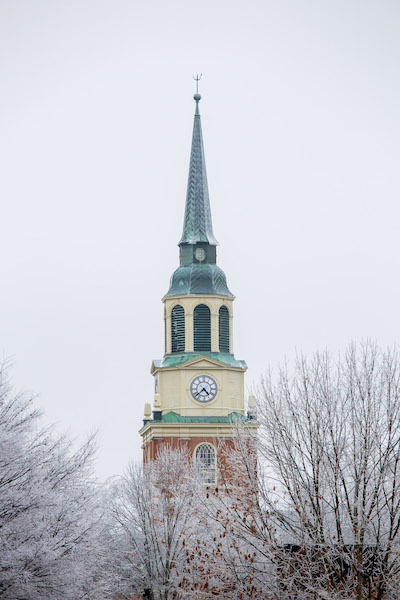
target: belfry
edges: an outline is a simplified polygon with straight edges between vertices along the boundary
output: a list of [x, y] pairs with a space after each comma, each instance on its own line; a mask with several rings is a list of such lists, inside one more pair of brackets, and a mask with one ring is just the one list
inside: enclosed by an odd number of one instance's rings
[[213, 231], [199, 108], [200, 94], [196, 93], [194, 99], [196, 103], [183, 230], [179, 244], [180, 264], [172, 276], [169, 289], [163, 298], [165, 327], [165, 353], [163, 359], [153, 361], [151, 371], [154, 378], [154, 396], [153, 407], [146, 403], [144, 424], [140, 431], [143, 441], [144, 461], [156, 458], [158, 448], [163, 444], [169, 444], [172, 448], [185, 445], [204, 474], [206, 483], [215, 483], [218, 448], [221, 439], [228, 443], [232, 436], [232, 424], [239, 421], [245, 422], [256, 431], [257, 425], [252, 419], [251, 411], [253, 407], [249, 405], [249, 414], [245, 415], [244, 388], [244, 374], [247, 368], [246, 363], [235, 358], [233, 350], [233, 295], [227, 285], [225, 273], [216, 265], [216, 251], [217, 243]]

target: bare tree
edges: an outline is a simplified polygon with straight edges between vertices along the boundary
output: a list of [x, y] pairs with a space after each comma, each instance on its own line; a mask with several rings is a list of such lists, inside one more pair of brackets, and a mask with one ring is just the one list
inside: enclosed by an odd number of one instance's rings
[[133, 593], [142, 594], [144, 590], [148, 590], [152, 597], [166, 600], [173, 597], [179, 592], [179, 597], [185, 597], [185, 566], [191, 541], [199, 524], [198, 497], [202, 490], [197, 481], [189, 455], [183, 450], [172, 450], [168, 447], [163, 447], [155, 460], [142, 466], [131, 465], [126, 474], [117, 484], [114, 491], [113, 512], [115, 525], [113, 534], [117, 551], [116, 568], [121, 578], [119, 594], [128, 599]]
[[[260, 600], [281, 600], [282, 588], [278, 585], [276, 564], [276, 550], [279, 546], [274, 525], [263, 502], [262, 484], [257, 465], [257, 439], [253, 430], [239, 424], [235, 430], [234, 445], [220, 442], [218, 486], [208, 489], [202, 504], [202, 510], [208, 522], [208, 536], [202, 540], [203, 549], [203, 562], [206, 574], [213, 583], [213, 586], [198, 586], [199, 598], [227, 597], [233, 600], [244, 600], [256, 598]], [[200, 564], [198, 553], [193, 556], [194, 565]], [[198, 540], [196, 550], [199, 546]]]
[[98, 571], [99, 557], [99, 538], [101, 530], [101, 511], [97, 486], [93, 478], [91, 464], [94, 449], [92, 440], [74, 452], [70, 452], [70, 444], [66, 438], [54, 436], [50, 429], [40, 429], [40, 412], [35, 408], [31, 397], [15, 394], [10, 386], [4, 368], [0, 372], [0, 597], [5, 600], [67, 599], [100, 597], [101, 579]]
[[[258, 439], [258, 464], [255, 477], [241, 434], [237, 438], [236, 450], [230, 453], [230, 459], [243, 474], [247, 473], [248, 485], [257, 497], [247, 511], [236, 509], [234, 503], [227, 505], [231, 520], [235, 520], [235, 536], [256, 549], [255, 562], [262, 574], [262, 564], [274, 566], [279, 598], [383, 600], [397, 600], [400, 596], [399, 577], [400, 565], [400, 358], [398, 349], [383, 351], [370, 342], [358, 347], [351, 345], [343, 357], [335, 360], [327, 353], [318, 353], [310, 361], [300, 356], [292, 373], [284, 366], [275, 379], [270, 373], [264, 379], [259, 396], [258, 420], [261, 424]], [[232, 497], [232, 493], [226, 485], [226, 493]]]

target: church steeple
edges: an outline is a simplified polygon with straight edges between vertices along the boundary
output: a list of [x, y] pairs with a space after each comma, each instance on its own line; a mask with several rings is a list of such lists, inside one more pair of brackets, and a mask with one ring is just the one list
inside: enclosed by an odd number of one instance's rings
[[213, 233], [207, 178], [205, 158], [199, 109], [200, 94], [196, 93], [194, 99], [196, 103], [190, 160], [185, 212], [182, 237], [179, 243], [180, 247], [184, 244], [194, 245], [200, 242], [204, 242], [214, 246], [218, 245]]
[[223, 451], [232, 446], [232, 423], [243, 422], [256, 434], [258, 424], [245, 414], [244, 393], [244, 374], [247, 368], [245, 361], [235, 359], [233, 344], [233, 305], [234, 297], [227, 286], [225, 274], [216, 263], [216, 241], [213, 232], [199, 109], [200, 96], [197, 89], [194, 98], [196, 102], [183, 232], [180, 242], [180, 264], [171, 277], [169, 290], [163, 298], [164, 308], [165, 339], [164, 358], [153, 361], [151, 369], [155, 385], [153, 407], [146, 403], [144, 424], [141, 430], [145, 460], [153, 460], [162, 446], [185, 448], [190, 452], [205, 484], [212, 485], [217, 483], [218, 452], [223, 439]]
[[190, 159], [183, 231], [179, 244], [180, 250], [180, 266], [171, 277], [170, 287], [164, 298], [192, 294], [207, 294], [227, 296], [228, 298], [234, 298], [227, 285], [225, 274], [216, 264], [216, 247], [218, 243], [214, 237], [207, 180], [205, 157], [199, 108], [200, 95], [197, 91], [194, 97], [196, 103]]

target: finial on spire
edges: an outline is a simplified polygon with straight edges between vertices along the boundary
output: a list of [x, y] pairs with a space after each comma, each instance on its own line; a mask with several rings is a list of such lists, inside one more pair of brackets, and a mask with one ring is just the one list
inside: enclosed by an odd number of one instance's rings
[[193, 78], [196, 82], [196, 93], [194, 94], [194, 98], [197, 104], [197, 105], [201, 98], [201, 96], [198, 91], [198, 83], [200, 80], [202, 76], [202, 74], [198, 74], [195, 76], [193, 76]]

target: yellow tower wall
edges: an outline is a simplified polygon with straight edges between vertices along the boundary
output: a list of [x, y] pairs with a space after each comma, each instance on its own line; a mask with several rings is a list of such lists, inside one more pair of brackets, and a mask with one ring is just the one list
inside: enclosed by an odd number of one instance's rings
[[219, 352], [218, 325], [219, 310], [221, 306], [225, 306], [229, 312], [229, 330], [230, 336], [229, 351], [233, 354], [233, 299], [217, 295], [186, 295], [184, 296], [177, 296], [164, 299], [165, 306], [166, 336], [166, 353], [171, 353], [171, 311], [177, 305], [181, 305], [185, 312], [185, 352], [194, 352], [193, 317], [193, 312], [196, 306], [203, 303], [209, 307], [211, 315], [211, 352]]
[[[203, 357], [198, 361], [192, 361], [179, 367], [155, 370], [154, 374], [158, 379], [158, 392], [155, 398], [155, 409], [164, 412], [174, 411], [184, 416], [208, 415], [226, 416], [233, 412], [244, 413], [244, 369], [235, 369], [221, 365], [221, 364]], [[194, 378], [200, 374], [208, 374], [214, 378], [218, 385], [218, 392], [215, 398], [209, 402], [201, 402], [194, 400], [189, 389]]]

